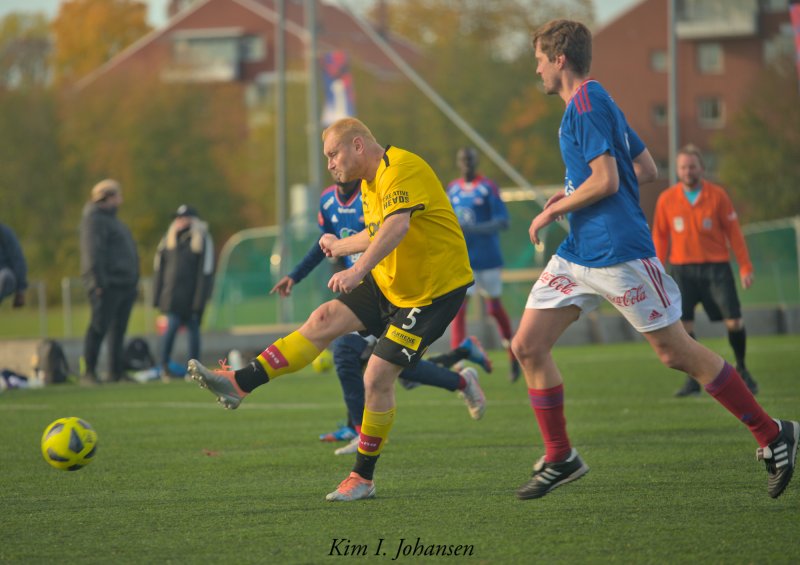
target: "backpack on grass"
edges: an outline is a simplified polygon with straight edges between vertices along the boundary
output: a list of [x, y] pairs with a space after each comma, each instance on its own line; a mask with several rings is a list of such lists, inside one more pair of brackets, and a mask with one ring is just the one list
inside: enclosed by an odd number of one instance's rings
[[125, 370], [134, 371], [138, 371], [153, 368], [156, 364], [147, 341], [141, 337], [137, 337], [130, 340], [125, 348], [123, 357]]
[[36, 354], [36, 362], [34, 368], [35, 372], [41, 383], [46, 384], [56, 384], [66, 382], [69, 372], [68, 362], [62, 346], [58, 341], [51, 339], [44, 339], [37, 345]]

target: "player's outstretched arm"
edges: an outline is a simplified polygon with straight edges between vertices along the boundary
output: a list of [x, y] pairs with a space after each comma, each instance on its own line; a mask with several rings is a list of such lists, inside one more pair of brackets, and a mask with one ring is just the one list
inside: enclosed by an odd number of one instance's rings
[[271, 289], [270, 294], [278, 293], [282, 297], [290, 296], [292, 287], [302, 281], [325, 257], [323, 252], [318, 244], [314, 243], [306, 254], [290, 273], [279, 280], [277, 284]]
[[280, 279], [276, 285], [271, 289], [270, 294], [278, 293], [282, 297], [288, 297], [291, 293], [292, 287], [294, 286], [295, 282], [290, 276], [286, 275]]

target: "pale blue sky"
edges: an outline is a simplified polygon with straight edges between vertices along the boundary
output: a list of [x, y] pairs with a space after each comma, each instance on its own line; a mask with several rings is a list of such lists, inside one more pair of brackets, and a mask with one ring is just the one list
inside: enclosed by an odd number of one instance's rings
[[[46, 13], [49, 17], [53, 17], [57, 13], [60, 0], [0, 0], [0, 17], [4, 16], [6, 13], [15, 11], [34, 12], [40, 11]], [[169, 0], [145, 0], [149, 7], [149, 19], [152, 24], [162, 24], [166, 19], [166, 6]]]
[[[52, 18], [57, 12], [60, 0], [0, 0], [0, 18], [9, 12], [18, 11], [32, 12], [42, 11]], [[596, 10], [599, 23], [603, 24], [637, 2], [639, 0], [595, 0]], [[149, 18], [151, 25], [161, 26], [166, 20], [166, 6], [169, 0], [145, 0], [149, 7]], [[348, 0], [348, 4], [352, 6], [363, 0]]]

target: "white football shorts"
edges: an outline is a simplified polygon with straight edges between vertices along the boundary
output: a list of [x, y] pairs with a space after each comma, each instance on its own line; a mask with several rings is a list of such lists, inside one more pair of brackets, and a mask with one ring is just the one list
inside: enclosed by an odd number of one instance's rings
[[471, 286], [467, 289], [467, 295], [471, 296], [478, 292], [483, 296], [490, 298], [499, 298], [502, 294], [502, 268], [496, 268], [481, 270], [474, 270], [473, 273], [475, 284]]
[[608, 267], [596, 268], [585, 267], [571, 262], [559, 256], [554, 255], [531, 290], [525, 307], [532, 309], [549, 309], [576, 305], [586, 314], [597, 308], [603, 299], [614, 305], [617, 309], [638, 332], [645, 333], [666, 327], [681, 319], [681, 297], [676, 282], [668, 276], [657, 258], [638, 259]]

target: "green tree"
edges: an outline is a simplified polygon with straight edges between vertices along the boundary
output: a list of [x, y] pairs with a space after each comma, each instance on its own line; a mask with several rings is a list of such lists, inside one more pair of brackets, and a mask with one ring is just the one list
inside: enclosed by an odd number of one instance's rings
[[489, 2], [482, 0], [389, 0], [389, 21], [391, 30], [419, 45], [438, 46], [466, 41], [478, 42], [495, 56], [511, 60], [527, 55], [530, 48], [530, 31], [552, 18], [575, 18], [590, 24], [594, 21], [594, 4], [592, 0], [496, 0]]
[[[563, 106], [535, 91], [537, 79], [529, 39], [531, 29], [553, 17], [579, 17], [590, 24], [593, 19], [592, 3], [587, 0], [564, 2], [537, 0], [500, 0], [494, 3], [475, 0], [393, 0], [388, 7], [389, 29], [421, 45], [422, 55], [416, 69], [437, 92], [499, 153], [532, 184], [561, 182], [563, 171], [555, 140]], [[404, 79], [390, 84], [378, 82], [362, 71], [356, 73], [357, 109], [382, 140], [405, 146], [423, 155], [446, 182], [456, 174], [455, 153], [459, 146], [472, 143], [434, 105]], [[485, 157], [480, 168], [502, 185], [512, 182]], [[392, 140], [385, 139], [381, 132], [391, 132]]]
[[64, 210], [68, 205], [68, 196], [59, 190], [61, 179], [61, 149], [59, 145], [59, 125], [57, 100], [48, 86], [48, 55], [50, 48], [48, 21], [42, 14], [11, 13], [0, 21], [0, 128], [3, 132], [0, 142], [0, 198], [3, 220], [14, 227], [21, 240], [29, 266], [31, 281], [44, 279], [55, 284], [48, 284], [50, 291], [57, 292], [62, 256]]
[[37, 86], [44, 86], [47, 82], [49, 74], [48, 67], [48, 59], [50, 48], [48, 22], [43, 14], [33, 13], [11, 13], [0, 20], [0, 88], [25, 88]]
[[64, 0], [52, 25], [55, 42], [53, 57], [53, 69], [57, 83], [70, 83], [78, 80], [96, 69], [151, 30], [146, 20], [148, 6], [141, 0]]
[[719, 179], [728, 188], [744, 222], [764, 220], [800, 215], [800, 140], [800, 96], [798, 92], [798, 80], [793, 60], [789, 57], [766, 69], [756, 83], [759, 87], [754, 90], [738, 115], [733, 118], [732, 126], [715, 140], [714, 147], [720, 156]]
[[[240, 212], [244, 206], [241, 187], [242, 179], [231, 173], [231, 155], [241, 152], [243, 143], [238, 125], [223, 112], [228, 107], [226, 90], [123, 79], [117, 82], [99, 82], [76, 97], [65, 98], [62, 105], [64, 160], [66, 164], [65, 181], [73, 203], [71, 214], [76, 226], [92, 185], [103, 177], [114, 177], [122, 183], [125, 201], [119, 215], [130, 227], [139, 246], [143, 274], [152, 272], [152, 258], [157, 244], [178, 205], [184, 202], [196, 206], [205, 220], [209, 221], [216, 241], [221, 242], [241, 227]], [[71, 271], [76, 272], [79, 263], [75, 259]]]

